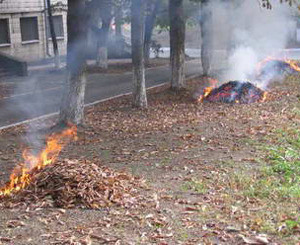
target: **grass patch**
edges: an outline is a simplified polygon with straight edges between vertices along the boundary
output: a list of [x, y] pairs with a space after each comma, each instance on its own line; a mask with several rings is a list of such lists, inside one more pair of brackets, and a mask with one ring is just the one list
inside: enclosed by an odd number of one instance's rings
[[199, 194], [205, 194], [207, 192], [207, 188], [206, 184], [201, 181], [193, 179], [188, 181], [187, 181], [182, 184], [181, 189], [183, 191], [191, 191], [195, 192]]
[[268, 152], [269, 154], [266, 160], [270, 164], [266, 167], [265, 167], [263, 172], [266, 177], [271, 179], [273, 181], [268, 185], [277, 193], [279, 197], [286, 198], [300, 198], [300, 130], [291, 130], [289, 131], [278, 131], [278, 144], [276, 144], [271, 147], [267, 147]]
[[300, 199], [300, 130], [296, 129], [279, 129], [281, 130], [276, 130], [272, 136], [272, 146], [264, 144], [257, 145], [261, 151], [265, 152], [266, 157], [260, 161], [261, 171], [255, 174], [247, 173], [248, 174], [236, 172], [233, 177], [232, 175], [230, 185], [236, 189], [242, 191], [244, 196], [265, 199], [271, 199], [275, 200], [282, 199]]
[[[219, 164], [219, 169], [226, 168], [226, 175], [219, 174], [215, 180], [216, 185], [225, 187], [222, 192], [227, 195], [228, 199], [226, 202], [227, 210], [230, 210], [229, 206], [234, 206], [244, 214], [249, 212], [245, 222], [250, 229], [260, 232], [278, 236], [285, 240], [286, 244], [293, 244], [298, 239], [298, 235], [300, 231], [300, 216], [299, 212], [300, 188], [300, 130], [296, 128], [286, 128], [274, 131], [271, 135], [266, 138], [268, 143], [256, 142], [250, 142], [265, 156], [257, 160], [255, 165], [249, 164], [239, 164], [233, 160], [223, 161]], [[245, 140], [244, 144], [249, 144]], [[226, 200], [223, 195], [222, 200]]]

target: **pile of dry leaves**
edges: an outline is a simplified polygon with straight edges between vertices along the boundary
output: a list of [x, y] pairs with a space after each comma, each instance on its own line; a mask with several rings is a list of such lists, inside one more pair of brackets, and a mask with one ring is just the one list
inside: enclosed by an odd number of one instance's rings
[[146, 197], [139, 192], [146, 187], [144, 182], [140, 179], [126, 173], [113, 170], [106, 167], [100, 166], [88, 161], [69, 160], [65, 160], [49, 166], [42, 170], [37, 170], [34, 174], [33, 181], [24, 189], [1, 200], [7, 207], [14, 207], [22, 205], [37, 207], [49, 207], [72, 208], [76, 207], [83, 208], [90, 208], [94, 209], [108, 207], [112, 205], [116, 205], [124, 207], [135, 207], [144, 203]]

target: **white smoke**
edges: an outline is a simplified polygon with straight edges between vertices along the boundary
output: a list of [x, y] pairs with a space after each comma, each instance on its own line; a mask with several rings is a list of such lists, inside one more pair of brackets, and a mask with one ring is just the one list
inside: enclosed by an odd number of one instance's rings
[[228, 61], [229, 69], [226, 75], [227, 76], [227, 80], [239, 80], [244, 81], [248, 80], [251, 75], [252, 75], [258, 61], [258, 58], [256, 53], [254, 49], [249, 46], [241, 46], [234, 50], [234, 51], [230, 57], [229, 56]]
[[[293, 16], [294, 10], [287, 3], [280, 4], [280, 1], [275, 0], [271, 1], [273, 7], [271, 10], [265, 9], [260, 6], [260, 1], [246, 0], [237, 0], [226, 4], [222, 1], [212, 1], [211, 6], [215, 23], [222, 23], [219, 18], [220, 14], [225, 11], [227, 17], [223, 24], [224, 30], [227, 30], [226, 36], [230, 52], [227, 53], [228, 69], [222, 80], [226, 81], [231, 80], [242, 80], [253, 79], [256, 71], [257, 62], [269, 56], [276, 56], [280, 50], [286, 48], [289, 41], [296, 30], [296, 22]], [[218, 39], [218, 35], [213, 38]]]

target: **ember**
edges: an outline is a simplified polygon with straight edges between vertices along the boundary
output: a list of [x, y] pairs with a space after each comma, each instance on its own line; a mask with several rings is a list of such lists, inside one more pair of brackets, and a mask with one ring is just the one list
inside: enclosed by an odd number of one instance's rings
[[212, 102], [235, 103], [239, 103], [246, 104], [263, 101], [265, 100], [266, 93], [249, 82], [234, 81], [230, 81], [230, 82], [224, 84], [217, 88], [212, 89], [209, 93], [205, 93], [202, 99], [204, 101]]

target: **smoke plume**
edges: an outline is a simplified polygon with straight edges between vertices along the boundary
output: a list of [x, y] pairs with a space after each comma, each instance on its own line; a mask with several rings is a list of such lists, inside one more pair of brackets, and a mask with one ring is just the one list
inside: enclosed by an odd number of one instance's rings
[[[240, 0], [238, 1], [230, 1], [230, 3], [225, 3], [222, 1], [211, 1], [210, 5], [214, 14], [214, 28], [220, 29], [220, 27], [215, 25], [220, 25], [221, 21], [219, 16], [225, 17], [227, 21], [223, 21], [222, 28], [225, 33], [226, 38], [228, 69], [222, 80], [255, 80], [255, 75], [258, 62], [270, 56], [276, 57], [282, 49], [286, 48], [289, 41], [294, 34], [295, 36], [296, 22], [292, 12], [295, 10], [288, 5], [275, 0], [271, 1], [273, 6], [271, 10], [265, 9], [260, 6], [259, 1], [247, 0]], [[218, 33], [215, 32], [215, 39], [218, 40]]]

